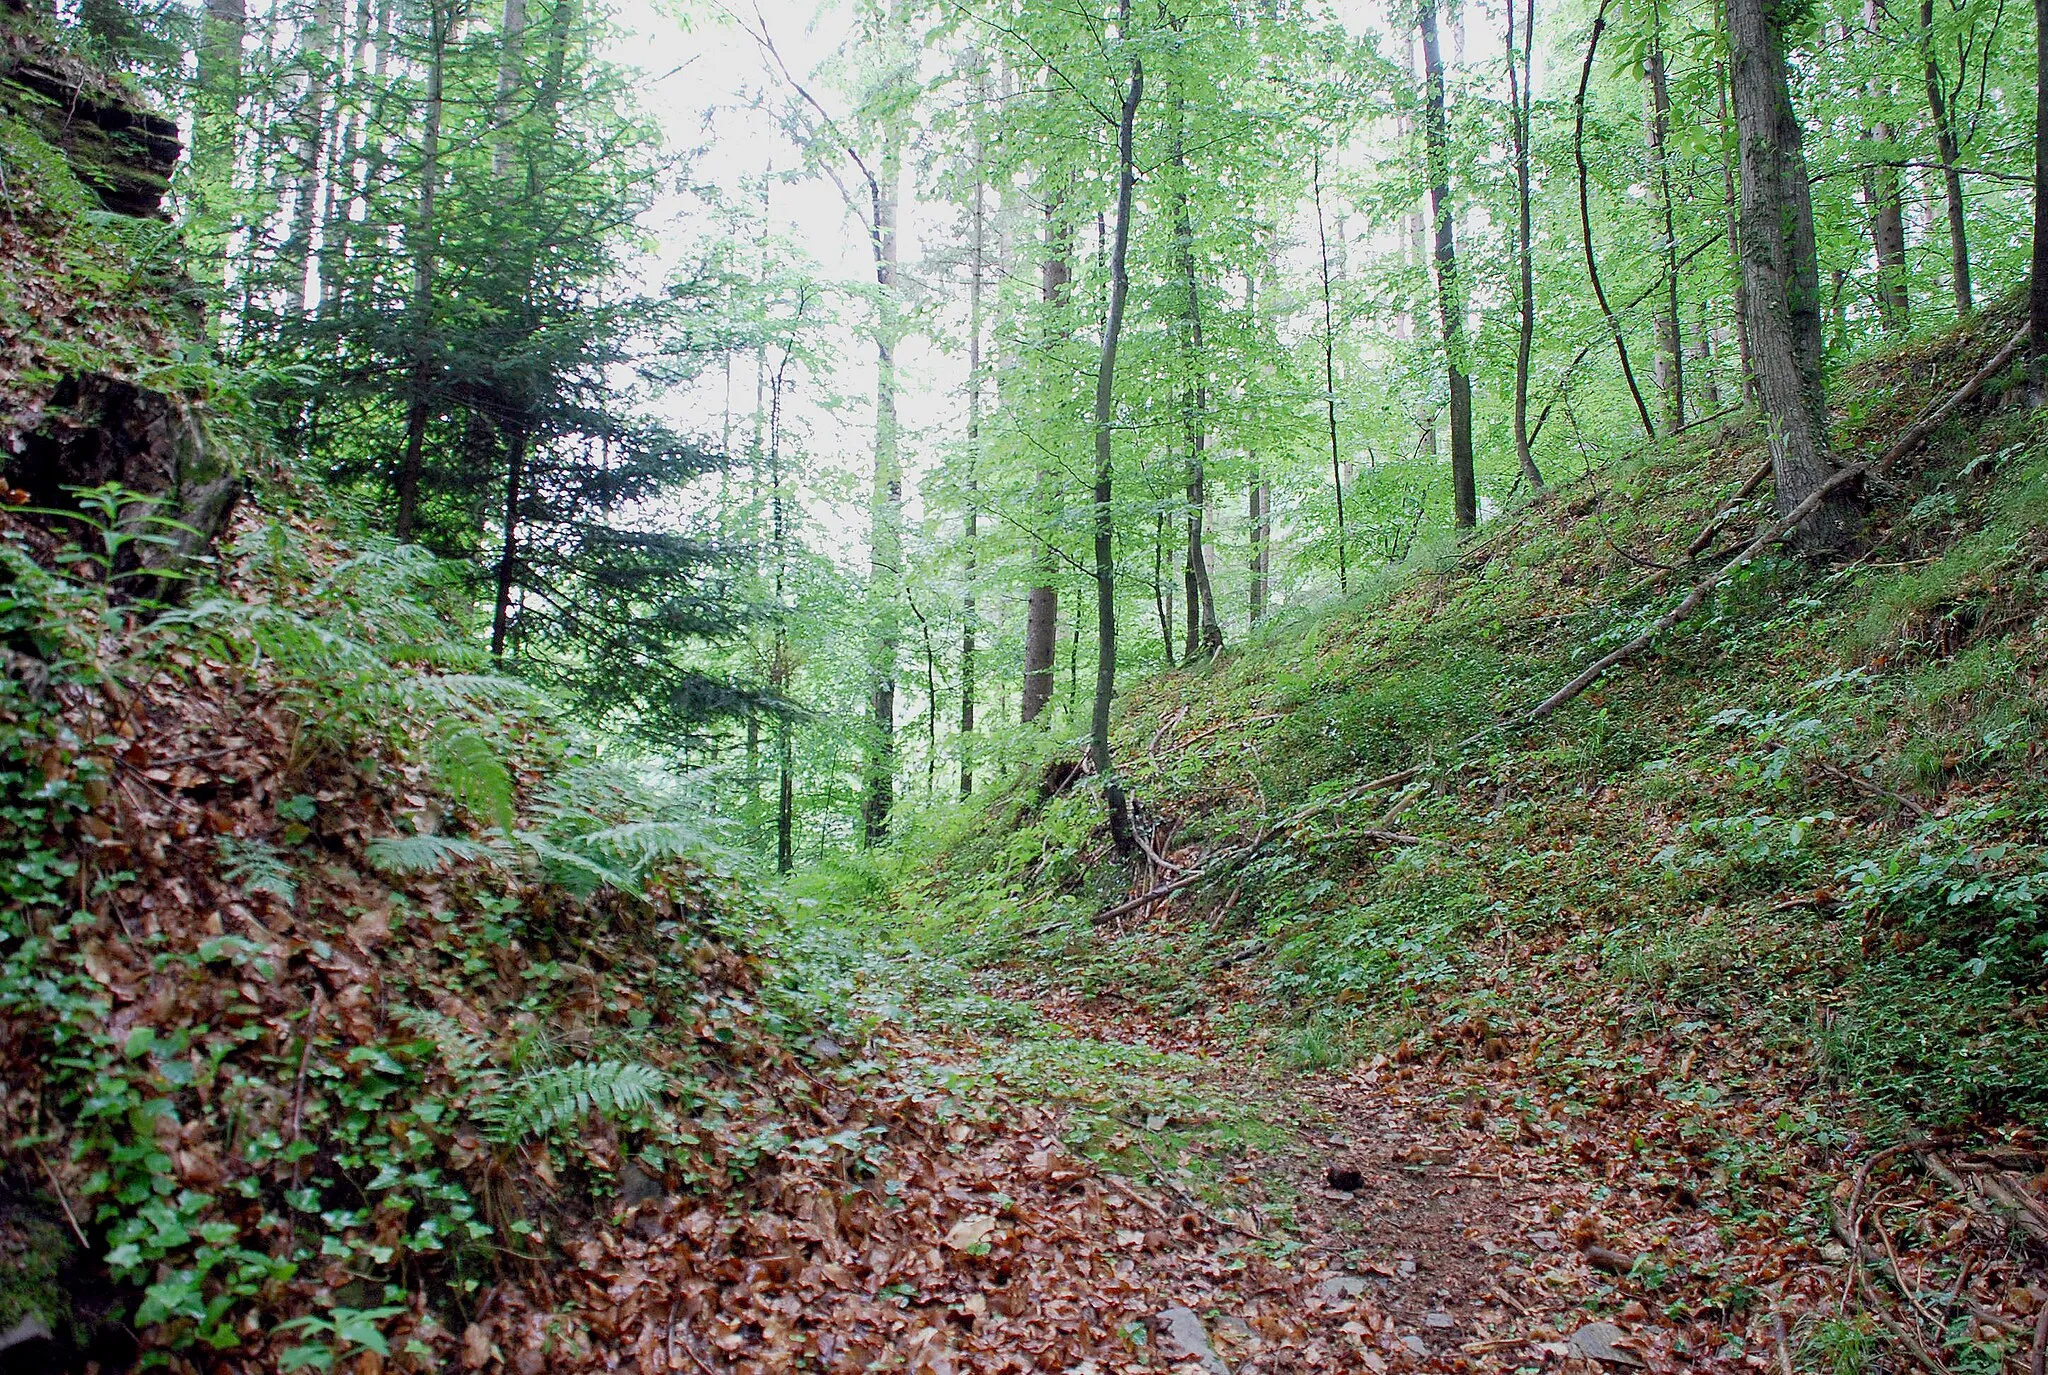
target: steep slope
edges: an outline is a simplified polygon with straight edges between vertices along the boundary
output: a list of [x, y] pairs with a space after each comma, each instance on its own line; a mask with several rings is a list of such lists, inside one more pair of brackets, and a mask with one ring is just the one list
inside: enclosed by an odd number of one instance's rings
[[[1772, 1345], [1772, 1311], [1794, 1322], [1788, 1355], [1890, 1340], [1872, 1296], [1822, 1262], [1843, 1257], [1827, 1202], [1865, 1244], [1898, 1249], [1908, 1291], [1954, 1287], [1965, 1253], [1978, 1316], [1935, 1321], [1923, 1296], [1903, 1321], [1959, 1361], [2024, 1360], [2041, 1294], [2026, 1287], [2041, 1227], [2036, 1135], [2048, 1116], [2047, 854], [2041, 781], [2048, 458], [2041, 423], [2004, 375], [1869, 486], [1874, 517], [1853, 558], [1816, 566], [1777, 550], [1736, 569], [1693, 616], [1540, 725], [1519, 719], [1588, 664], [1632, 638], [1769, 523], [1769, 489], [1740, 497], [1765, 450], [1754, 422], [1729, 419], [1582, 477], [1457, 546], [1431, 551], [1343, 607], [1273, 621], [1222, 663], [1137, 685], [1123, 704], [1116, 740], [1144, 816], [1150, 855], [1135, 874], [1111, 866], [1091, 791], [1056, 771], [1021, 781], [941, 840], [913, 888], [922, 938], [1007, 970], [1014, 987], [1083, 990], [1082, 1024], [1140, 1026], [1170, 1041], [1255, 1045], [1289, 1091], [1325, 1103], [1340, 1141], [1375, 1170], [1403, 1169], [1414, 1130], [1451, 1143], [1466, 1177], [1528, 1180], [1538, 1208], [1488, 1268], [1549, 1325], [1507, 1313], [1508, 1327], [1557, 1335], [1558, 1309], [1651, 1315], [1645, 1350], [1740, 1363]], [[1838, 450], [1871, 459], [1995, 355], [2021, 321], [2010, 304], [1839, 378]], [[1863, 1217], [1845, 1180], [1869, 1145], [1932, 1132], [1978, 1153], [1963, 1196], [1899, 1151], [1880, 1158], [1885, 1215]], [[1481, 1332], [1481, 1363], [1541, 1354]], [[1552, 1255], [1526, 1242], [1531, 1228], [1583, 1244]]]

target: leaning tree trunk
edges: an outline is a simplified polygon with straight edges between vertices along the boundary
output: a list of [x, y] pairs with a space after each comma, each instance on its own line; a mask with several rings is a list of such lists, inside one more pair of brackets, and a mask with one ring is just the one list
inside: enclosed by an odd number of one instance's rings
[[1320, 152], [1319, 148], [1312, 153], [1312, 181], [1320, 255], [1322, 299], [1325, 329], [1323, 339], [1326, 423], [1335, 507], [1340, 592], [1348, 592], [1348, 539], [1345, 519], [1343, 466], [1340, 458], [1334, 368], [1334, 320], [1332, 275], [1321, 193]]
[[[1729, 0], [1728, 19], [1741, 180], [1741, 242], [1751, 341], [1769, 438], [1779, 513], [1790, 513], [1836, 472], [1829, 455], [1823, 361], [1822, 307], [1802, 129], [1790, 99], [1782, 34], [1772, 0]], [[1802, 522], [1794, 537], [1801, 548], [1816, 552], [1841, 546], [1854, 534], [1859, 503], [1841, 488]]]
[[1435, 227], [1434, 255], [1437, 272], [1439, 308], [1448, 379], [1454, 525], [1463, 530], [1477, 524], [1476, 476], [1471, 423], [1471, 387], [1464, 360], [1463, 295], [1459, 285], [1449, 182], [1449, 147], [1444, 69], [1440, 51], [1435, 0], [1421, 0], [1418, 8], [1425, 64], [1425, 135], [1431, 212]]
[[[1118, 137], [1118, 184], [1114, 235], [1109, 257], [1110, 290], [1096, 381], [1094, 420], [1095, 469], [1093, 494], [1094, 574], [1097, 604], [1098, 656], [1091, 726], [1092, 752], [1102, 785], [1113, 843], [1118, 855], [1128, 855], [1135, 846], [1128, 802], [1110, 750], [1110, 713], [1115, 681], [1117, 636], [1113, 546], [1113, 414], [1116, 359], [1128, 291], [1127, 257], [1134, 184], [1134, 124], [1143, 88], [1142, 61], [1133, 57], [1129, 84], [1122, 101]], [[1123, 0], [1121, 30], [1128, 37], [1129, 0]]]
[[1609, 0], [1602, 0], [1592, 25], [1576, 98], [1573, 149], [1577, 175], [1578, 199], [1584, 256], [1590, 283], [1600, 310], [1615, 344], [1624, 380], [1635, 405], [1646, 438], [1655, 439], [1654, 424], [1635, 377], [1621, 325], [1609, 302], [1599, 273], [1590, 215], [1590, 174], [1584, 154], [1584, 135], [1587, 93], [1598, 47], [1605, 28]]
[[1952, 287], [1959, 315], [1973, 310], [1973, 297], [1965, 205], [1959, 168], [1960, 150], [1952, 112], [1943, 92], [1942, 76], [1934, 45], [1934, 0], [1921, 0], [1919, 38], [1926, 92], [1943, 178], [1951, 251]]

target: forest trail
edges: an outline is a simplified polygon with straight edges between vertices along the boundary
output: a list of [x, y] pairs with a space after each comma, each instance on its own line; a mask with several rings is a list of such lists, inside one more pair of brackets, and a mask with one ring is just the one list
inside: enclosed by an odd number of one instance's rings
[[[1116, 994], [1012, 994], [1075, 1035], [1192, 1058], [1202, 1064], [1209, 1093], [1248, 1106], [1284, 1132], [1282, 1147], [1218, 1165], [1226, 1189], [1242, 1205], [1211, 1216], [1316, 1275], [1310, 1306], [1336, 1320], [1349, 1348], [1338, 1368], [1379, 1370], [1750, 1370], [1777, 1365], [1779, 1336], [1770, 1317], [1780, 1303], [1817, 1301], [1831, 1260], [1759, 1218], [1725, 1229], [1702, 1207], [1693, 1139], [1663, 1112], [1631, 1111], [1632, 1091], [1612, 1083], [1599, 1110], [1575, 1122], [1546, 1110], [1543, 1075], [1527, 1073], [1492, 1035], [1478, 1035], [1469, 1057], [1418, 1058], [1400, 1049], [1345, 1068], [1285, 1070], [1186, 1019], [1165, 1019]], [[1261, 1344], [1224, 1313], [1209, 1324], [1230, 1369], [1260, 1369]], [[1724, 1105], [1736, 1136], [1754, 1135], [1758, 1100]]]

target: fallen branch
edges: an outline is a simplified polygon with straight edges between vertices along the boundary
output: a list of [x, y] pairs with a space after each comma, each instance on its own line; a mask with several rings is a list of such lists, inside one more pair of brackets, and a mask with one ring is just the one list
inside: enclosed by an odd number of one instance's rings
[[1741, 504], [1754, 494], [1773, 471], [1773, 460], [1768, 456], [1754, 469], [1727, 504], [1716, 514], [1689, 544], [1685, 551], [1687, 557], [1696, 557], [1710, 545], [1728, 521], [1739, 511]]
[[1917, 1157], [1927, 1171], [1946, 1184], [1969, 1211], [1997, 1224], [2016, 1226], [2037, 1242], [2048, 1245], [2048, 1226], [2015, 1199], [2002, 1196], [2002, 1182], [1991, 1176], [1984, 1179], [1982, 1194], [1960, 1177], [1938, 1152], [1930, 1150], [1917, 1153]]
[[1580, 695], [1611, 668], [1638, 655], [1665, 632], [1689, 616], [1737, 570], [1750, 564], [1758, 554], [1787, 536], [1816, 511], [1831, 494], [1861, 479], [1875, 467], [1887, 466], [1918, 446], [1949, 413], [1975, 396], [1983, 384], [2009, 364], [2029, 334], [2025, 327], [1957, 393], [1909, 427], [1879, 460], [1855, 463], [1838, 470], [1756, 537], [1733, 560], [1697, 583], [1673, 609], [1625, 644], [1601, 658], [1521, 718], [1521, 724], [1537, 724]]

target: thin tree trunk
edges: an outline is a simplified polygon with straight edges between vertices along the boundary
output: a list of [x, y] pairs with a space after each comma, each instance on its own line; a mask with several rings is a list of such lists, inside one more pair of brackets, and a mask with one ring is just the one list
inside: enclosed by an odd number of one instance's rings
[[788, 526], [780, 452], [780, 406], [784, 380], [794, 348], [794, 334], [802, 315], [801, 305], [791, 325], [791, 340], [773, 380], [773, 391], [767, 410], [767, 451], [770, 481], [771, 538], [774, 564], [774, 638], [770, 668], [770, 687], [776, 698], [778, 747], [777, 834], [777, 873], [788, 874], [793, 868], [794, 791], [793, 720], [788, 695], [791, 670], [785, 604], [788, 563]]
[[[1877, 297], [1881, 322], [1888, 334], [1904, 334], [1909, 328], [1910, 314], [1903, 207], [1892, 127], [1888, 121], [1878, 119], [1870, 125], [1869, 140], [1873, 145], [1873, 158], [1864, 189], [1872, 224], [1873, 247], [1878, 270]], [[1879, 40], [1881, 0], [1864, 0], [1863, 25], [1867, 39], [1874, 44]], [[1874, 75], [1866, 87], [1874, 106], [1884, 97], [1883, 83]]]
[[[1058, 560], [1052, 545], [1053, 531], [1047, 528], [1036, 564], [1036, 578], [1028, 590], [1020, 721], [1027, 724], [1037, 721], [1051, 700], [1054, 688], [1058, 593], [1057, 588]], [[1066, 305], [1071, 277], [1068, 259], [1072, 240], [1059, 219], [1061, 201], [1056, 200], [1047, 209], [1048, 253], [1041, 270], [1041, 299], [1052, 314]], [[1050, 527], [1058, 476], [1048, 467], [1039, 473], [1041, 520]]]
[[870, 848], [885, 839], [894, 802], [894, 715], [898, 642], [897, 598], [901, 577], [900, 511], [902, 496], [895, 389], [896, 304], [894, 299], [898, 265], [897, 208], [901, 161], [901, 139], [891, 133], [880, 160], [880, 179], [871, 184], [872, 242], [878, 288], [876, 334], [876, 441], [871, 506], [870, 649], [870, 722], [862, 830], [863, 843]]
[[1171, 582], [1167, 574], [1167, 521], [1163, 508], [1155, 516], [1155, 529], [1153, 587], [1156, 612], [1162, 634], [1165, 661], [1168, 669], [1177, 667], [1171, 603]]
[[1519, 323], [1514, 388], [1514, 439], [1518, 464], [1533, 493], [1539, 496], [1545, 491], [1542, 475], [1533, 457], [1528, 419], [1528, 397], [1535, 324], [1535, 301], [1532, 241], [1530, 138], [1533, 100], [1532, 63], [1535, 2], [1527, 0], [1519, 75], [1517, 67], [1514, 0], [1507, 0], [1507, 63], [1511, 97], [1517, 204], [1517, 251]]
[[[1120, 857], [1133, 851], [1134, 839], [1126, 795], [1111, 752], [1110, 713], [1115, 681], [1117, 636], [1113, 546], [1113, 435], [1115, 368], [1128, 291], [1127, 257], [1134, 184], [1134, 125], [1143, 89], [1142, 61], [1133, 57], [1129, 84], [1122, 102], [1118, 135], [1118, 185], [1114, 237], [1110, 255], [1110, 291], [1096, 381], [1094, 416], [1095, 468], [1093, 498], [1094, 556], [1097, 611], [1098, 655], [1091, 729], [1092, 751], [1102, 786], [1113, 844]], [[1129, 38], [1130, 0], [1121, 0], [1120, 36]]]
[[2036, 406], [2048, 401], [2048, 0], [2034, 0], [2037, 43], [2035, 160], [2034, 181], [2035, 201], [2029, 297], [2030, 340], [2029, 371]]
[[1449, 146], [1444, 69], [1440, 53], [1435, 0], [1420, 0], [1418, 7], [1426, 71], [1425, 130], [1431, 211], [1435, 226], [1434, 254], [1437, 272], [1439, 308], [1448, 375], [1454, 525], [1461, 529], [1472, 529], [1477, 523], [1476, 477], [1471, 420], [1471, 390], [1464, 358], [1464, 301], [1458, 278], [1449, 181]]
[[1269, 584], [1270, 494], [1262, 474], [1255, 466], [1249, 488], [1248, 511], [1251, 546], [1249, 598], [1249, 622], [1255, 625], [1266, 613], [1270, 592]]
[[[1777, 507], [1781, 516], [1793, 511], [1836, 472], [1830, 459], [1823, 374], [1822, 306], [1802, 129], [1790, 99], [1782, 34], [1771, 0], [1729, 0], [1729, 31], [1741, 177], [1743, 266], [1750, 313], [1750, 331], [1773, 460]], [[1838, 491], [1802, 523], [1794, 538], [1803, 549], [1821, 551], [1839, 547], [1853, 536], [1859, 504], [1845, 491]]]
[[968, 419], [967, 511], [965, 520], [964, 583], [962, 606], [959, 788], [963, 800], [973, 792], [976, 683], [978, 488], [982, 394], [982, 295], [986, 253], [986, 179], [980, 122], [985, 95], [985, 77], [978, 72], [975, 85], [975, 127], [972, 160], [974, 172], [970, 240]]
[[491, 640], [491, 654], [496, 660], [504, 657], [510, 616], [511, 596], [516, 577], [519, 516], [527, 441], [523, 431], [515, 427], [507, 435], [507, 479], [503, 512], [501, 552], [496, 572], [496, 589]]
[[1709, 416], [1722, 410], [1721, 392], [1717, 376], [1713, 336], [1709, 321], [1706, 301], [1702, 299], [1697, 305], [1697, 321], [1693, 347], [1694, 375], [1699, 380], [1703, 396], [1702, 413]]
[[1322, 298], [1325, 328], [1323, 342], [1325, 369], [1325, 403], [1328, 443], [1335, 499], [1340, 592], [1348, 592], [1348, 541], [1345, 518], [1343, 473], [1339, 447], [1334, 369], [1334, 315], [1331, 266], [1322, 204], [1321, 151], [1319, 147], [1312, 154], [1312, 180], [1320, 254]]
[[286, 316], [296, 319], [306, 314], [307, 280], [314, 229], [319, 220], [320, 175], [326, 150], [327, 110], [333, 45], [338, 31], [337, 0], [315, 0], [310, 21], [301, 39], [300, 50], [308, 64], [307, 87], [298, 111], [298, 167], [286, 236], [279, 255], [285, 274]]
[[445, 68], [451, 18], [451, 0], [428, 0], [429, 55], [423, 124], [420, 185], [413, 231], [418, 241], [411, 244], [413, 261], [412, 337], [413, 361], [405, 443], [397, 480], [395, 534], [400, 543], [411, 542], [416, 531], [424, 438], [430, 414], [435, 380], [432, 343], [435, 282], [438, 257], [436, 212]]
[[1212, 657], [1223, 649], [1223, 638], [1215, 605], [1204, 543], [1206, 507], [1206, 446], [1205, 413], [1208, 401], [1204, 371], [1205, 357], [1199, 277], [1195, 255], [1182, 127], [1183, 97], [1175, 91], [1172, 159], [1176, 176], [1174, 191], [1175, 234], [1184, 294], [1185, 351], [1189, 374], [1184, 416], [1187, 445], [1187, 566], [1190, 603], [1190, 628], [1186, 658], [1193, 659], [1198, 652]]
[[526, 0], [504, 0], [500, 41], [501, 45], [492, 149], [493, 175], [501, 180], [509, 175], [516, 153], [518, 142], [514, 121], [514, 99], [523, 75], [526, 19]]
[[1933, 38], [1934, 10], [1933, 0], [1921, 0], [1919, 35], [1925, 86], [1943, 177], [1951, 250], [1951, 268], [1953, 292], [1959, 314], [1968, 314], [1973, 308], [1971, 274], [1965, 206], [1959, 166], [1960, 150], [1952, 114], [1943, 93], [1942, 79]]
[[1664, 417], [1668, 433], [1684, 427], [1684, 364], [1682, 330], [1679, 314], [1679, 269], [1676, 224], [1667, 146], [1670, 109], [1662, 36], [1661, 7], [1653, 1], [1651, 12], [1652, 33], [1645, 63], [1650, 102], [1647, 136], [1648, 155], [1657, 183], [1661, 225], [1664, 280], [1656, 324], [1659, 360], [1657, 382], [1664, 400]]
[[1716, 62], [1716, 71], [1724, 180], [1724, 200], [1727, 244], [1733, 283], [1735, 326], [1738, 348], [1739, 390], [1744, 400], [1753, 406], [1759, 402], [1749, 330], [1739, 233], [1739, 198], [1736, 185], [1734, 165], [1735, 138], [1729, 101], [1726, 63]]
[[1624, 379], [1634, 402], [1646, 437], [1655, 439], [1654, 424], [1635, 377], [1621, 326], [1609, 303], [1599, 274], [1590, 218], [1589, 172], [1583, 149], [1587, 92], [1598, 46], [1606, 24], [1605, 16], [1611, 0], [1602, 0], [1591, 30], [1576, 99], [1573, 149], [1577, 172], [1578, 196], [1584, 253], [1590, 283], [1603, 317], [1614, 340]]

